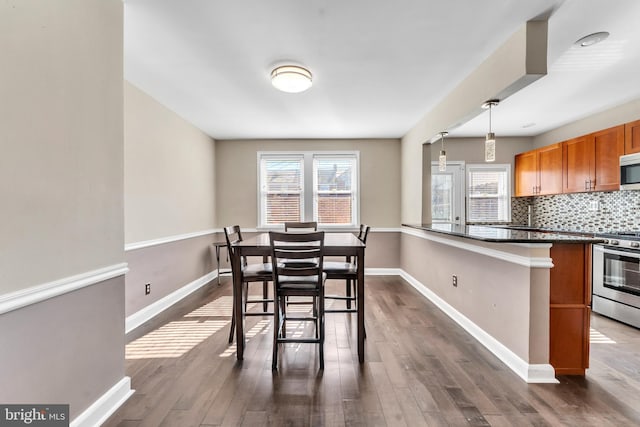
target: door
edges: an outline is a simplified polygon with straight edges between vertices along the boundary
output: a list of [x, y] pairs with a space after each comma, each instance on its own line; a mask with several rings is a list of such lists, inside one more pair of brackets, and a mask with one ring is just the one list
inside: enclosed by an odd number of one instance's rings
[[637, 153], [640, 152], [640, 120], [639, 120], [625, 124], [625, 154]]
[[568, 193], [590, 191], [590, 168], [594, 158], [593, 139], [586, 135], [563, 142], [563, 192]]
[[624, 154], [624, 125], [614, 127], [600, 131], [593, 134], [594, 154], [594, 167], [592, 173], [592, 190], [599, 191], [606, 191], [619, 190], [620, 182], [620, 175], [619, 160], [620, 156]]
[[562, 145], [557, 143], [538, 149], [538, 187], [537, 194], [544, 195], [558, 194], [562, 193]]
[[432, 166], [431, 189], [431, 201], [432, 223], [447, 223], [459, 225], [465, 225], [465, 220], [464, 216], [465, 208], [464, 202], [465, 198], [465, 171], [464, 162], [447, 162], [447, 166], [446, 171], [440, 173], [437, 163], [433, 161]]
[[538, 181], [538, 151], [536, 150], [515, 155], [515, 197], [526, 196], [532, 196], [537, 193]]

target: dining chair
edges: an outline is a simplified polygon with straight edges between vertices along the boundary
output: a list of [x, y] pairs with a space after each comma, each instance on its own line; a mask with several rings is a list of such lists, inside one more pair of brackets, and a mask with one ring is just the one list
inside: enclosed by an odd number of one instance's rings
[[312, 221], [310, 222], [285, 222], [284, 224], [285, 232], [313, 232], [317, 231], [318, 226], [316, 221]]
[[[274, 318], [272, 370], [277, 370], [278, 362], [278, 348], [280, 344], [289, 343], [317, 343], [319, 347], [319, 369], [324, 370], [324, 339], [325, 335], [324, 312], [324, 284], [327, 276], [323, 271], [324, 239], [324, 231], [305, 233], [290, 233], [270, 232], [271, 255], [274, 289]], [[287, 312], [286, 297], [312, 297], [312, 309], [309, 315], [290, 316]], [[315, 336], [287, 336], [287, 324], [289, 320], [304, 322], [312, 321], [315, 326]]]
[[[345, 286], [345, 295], [325, 295], [325, 299], [338, 300], [345, 301], [346, 305], [346, 309], [326, 309], [325, 312], [330, 313], [353, 313], [357, 312], [357, 288], [356, 284], [358, 267], [355, 261], [355, 257], [347, 256], [344, 262], [338, 261], [324, 261], [324, 271], [327, 275], [327, 279], [343, 279], [346, 281]], [[366, 244], [366, 242], [370, 229], [369, 225], [361, 224], [358, 236], [359, 240]], [[352, 301], [356, 307], [352, 308]]]
[[[253, 263], [249, 264], [246, 257], [242, 257], [240, 264], [240, 271], [234, 271], [233, 266], [235, 265], [232, 261], [232, 274], [233, 276], [240, 275], [242, 284], [242, 291], [240, 297], [242, 298], [243, 316], [260, 316], [273, 315], [273, 311], [268, 311], [268, 303], [275, 301], [269, 298], [268, 283], [273, 278], [272, 269], [272, 265], [265, 256], [262, 263]], [[233, 249], [233, 244], [243, 241], [240, 227], [236, 225], [224, 227], [224, 232], [230, 257], [237, 257], [237, 252]], [[262, 298], [249, 298], [248, 283], [262, 282], [263, 288]], [[235, 317], [235, 310], [232, 309], [232, 316], [231, 327], [229, 337], [229, 343], [233, 342], [233, 336], [237, 319]], [[262, 311], [254, 312], [247, 312], [248, 303], [262, 303]], [[236, 302], [234, 300], [234, 307]], [[234, 298], [236, 297], [234, 292]]]

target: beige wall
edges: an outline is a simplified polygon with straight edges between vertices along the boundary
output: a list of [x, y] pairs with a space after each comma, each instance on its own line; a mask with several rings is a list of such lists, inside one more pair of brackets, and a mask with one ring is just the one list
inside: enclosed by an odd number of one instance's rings
[[217, 223], [219, 227], [236, 224], [246, 228], [255, 228], [257, 224], [257, 151], [271, 151], [356, 150], [360, 152], [360, 182], [361, 222], [366, 223], [373, 227], [398, 227], [400, 223], [400, 140], [389, 139], [379, 140], [243, 140], [239, 141], [223, 140], [216, 141], [216, 149], [217, 215]]
[[546, 70], [546, 35], [546, 23], [528, 23], [513, 35], [472, 73], [465, 79], [433, 109], [422, 118], [402, 139], [402, 175], [401, 179], [402, 197], [401, 219], [403, 223], [421, 223], [423, 206], [428, 209], [429, 203], [423, 203], [423, 199], [430, 200], [430, 190], [427, 177], [424, 186], [421, 182], [423, 175], [423, 144], [442, 131], [449, 130], [473, 117], [481, 112], [481, 105], [488, 100], [494, 98], [503, 99], [513, 92], [540, 77]]
[[211, 229], [215, 227], [215, 142], [208, 136], [129, 83], [125, 83], [124, 100], [125, 127], [124, 140], [125, 159], [124, 180], [125, 244]]
[[[0, 299], [15, 301], [15, 293], [46, 297], [43, 292], [24, 292], [29, 288], [77, 276], [102, 268], [110, 268], [123, 262], [123, 7], [122, 0], [0, 1], [0, 50], [2, 57], [0, 76], [0, 198], [2, 202], [0, 228]], [[0, 401], [4, 403], [67, 403], [73, 419], [124, 378], [124, 277], [118, 276], [71, 291], [0, 314]]]
[[[401, 240], [401, 268], [478, 326], [504, 345], [523, 360], [531, 364], [548, 364], [549, 346], [548, 324], [549, 312], [549, 270], [529, 268], [477, 253], [403, 233]], [[538, 254], [538, 249], [495, 243], [474, 242], [468, 239], [453, 237], [445, 238], [465, 244], [474, 244], [492, 250], [512, 252], [520, 256], [549, 256], [549, 248]], [[452, 274], [458, 277], [458, 287], [452, 287]]]
[[[472, 163], [479, 164], [486, 164], [484, 160], [484, 137], [480, 138], [451, 138], [445, 140], [445, 149], [448, 161], [464, 161], [468, 164]], [[515, 188], [514, 179], [514, 172], [515, 168], [514, 159], [515, 155], [532, 149], [532, 138], [528, 137], [501, 137], [498, 135], [496, 142], [496, 161], [492, 164], [510, 164], [512, 173], [512, 194]], [[431, 145], [431, 157], [434, 161], [438, 159], [441, 144], [439, 141]]]
[[0, 50], [2, 56], [0, 79], [0, 197], [2, 201], [0, 233], [0, 294], [18, 290], [123, 261], [123, 238], [122, 55], [122, 2], [116, 1], [46, 1], [0, 2]]
[[534, 148], [537, 148], [587, 134], [621, 124], [633, 121], [640, 119], [640, 98], [613, 108], [609, 109], [539, 135], [533, 138]]

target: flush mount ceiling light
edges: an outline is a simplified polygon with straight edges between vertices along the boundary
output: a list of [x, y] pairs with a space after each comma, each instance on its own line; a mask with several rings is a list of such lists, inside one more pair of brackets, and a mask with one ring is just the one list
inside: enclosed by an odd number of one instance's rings
[[591, 34], [581, 38], [574, 43], [576, 45], [580, 47], [587, 47], [592, 46], [606, 39], [610, 34], [607, 32], [597, 32], [592, 34]]
[[486, 102], [482, 105], [482, 108], [489, 109], [489, 131], [486, 136], [485, 145], [485, 162], [491, 162], [495, 161], [495, 153], [496, 155], [495, 144], [496, 144], [495, 135], [492, 131], [491, 114], [491, 108], [499, 104], [499, 100], [493, 99]]
[[271, 73], [271, 80], [274, 87], [281, 91], [291, 93], [297, 93], [302, 92], [308, 89], [312, 86], [312, 75], [310, 71], [302, 67], [294, 65], [286, 65], [275, 68]]

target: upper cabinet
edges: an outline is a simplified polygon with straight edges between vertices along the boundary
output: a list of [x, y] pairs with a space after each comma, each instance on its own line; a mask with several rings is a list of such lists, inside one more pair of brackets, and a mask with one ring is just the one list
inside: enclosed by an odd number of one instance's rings
[[562, 142], [563, 158], [563, 192], [568, 193], [575, 192], [619, 190], [619, 158], [624, 152], [624, 136], [625, 132], [624, 125], [621, 125]]
[[558, 143], [520, 154], [515, 156], [515, 197], [523, 196], [544, 195], [557, 194], [562, 192], [562, 145]]
[[624, 154], [636, 153], [640, 152], [640, 120], [632, 122], [625, 125], [625, 137]]

